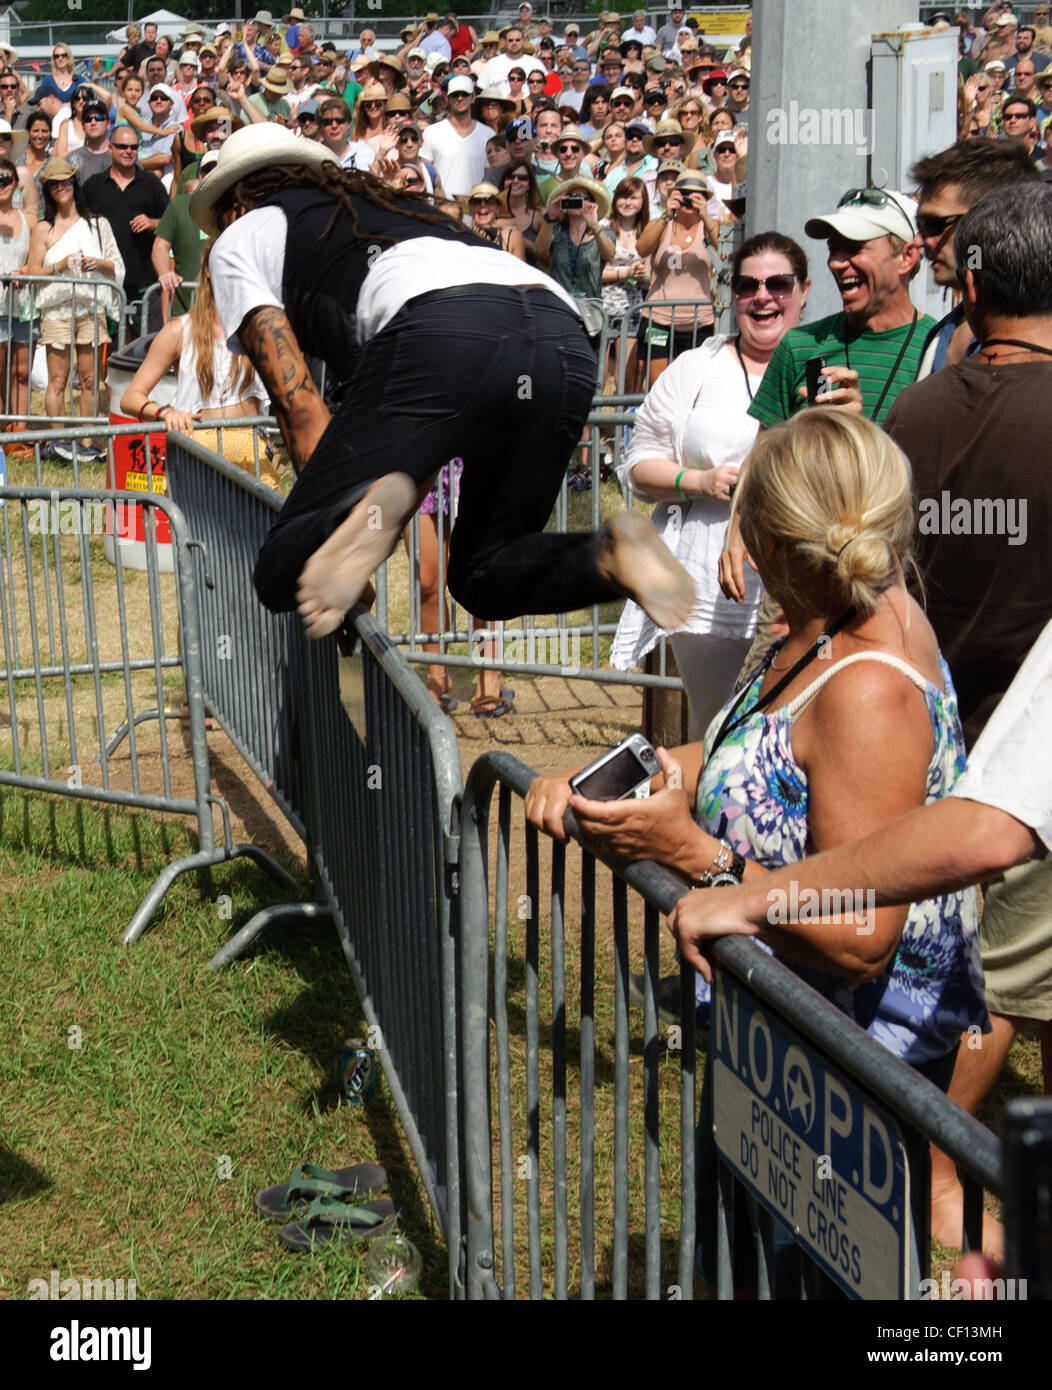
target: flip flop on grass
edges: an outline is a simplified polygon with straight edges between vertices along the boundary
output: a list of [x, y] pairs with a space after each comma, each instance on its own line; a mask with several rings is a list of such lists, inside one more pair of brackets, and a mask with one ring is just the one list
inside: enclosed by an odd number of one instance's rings
[[335, 1198], [367, 1198], [383, 1190], [388, 1181], [385, 1169], [381, 1165], [365, 1163], [330, 1171], [313, 1164], [303, 1164], [294, 1171], [287, 1182], [258, 1191], [254, 1200], [255, 1209], [264, 1219], [283, 1222], [296, 1213], [308, 1207], [317, 1197], [324, 1196]]
[[333, 1245], [343, 1246], [372, 1240], [393, 1230], [400, 1214], [389, 1199], [382, 1199], [354, 1206], [323, 1194], [312, 1202], [304, 1219], [287, 1225], [279, 1232], [279, 1242], [291, 1251], [313, 1253]]

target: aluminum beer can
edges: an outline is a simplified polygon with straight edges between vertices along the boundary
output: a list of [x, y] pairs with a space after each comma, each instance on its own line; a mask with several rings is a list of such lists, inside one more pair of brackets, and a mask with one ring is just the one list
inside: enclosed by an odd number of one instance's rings
[[349, 1103], [357, 1105], [375, 1097], [375, 1054], [373, 1049], [368, 1047], [363, 1039], [351, 1038], [344, 1041], [341, 1051], [340, 1074], [342, 1094]]

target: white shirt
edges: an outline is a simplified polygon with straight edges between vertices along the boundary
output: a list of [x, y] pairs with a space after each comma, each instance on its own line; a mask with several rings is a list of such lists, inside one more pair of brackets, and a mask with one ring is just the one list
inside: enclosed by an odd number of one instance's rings
[[966, 769], [949, 793], [1005, 811], [1033, 830], [1052, 851], [1052, 743], [1048, 737], [1052, 721], [1052, 621], [1044, 629], [986, 725], [967, 760]]
[[[660, 376], [638, 410], [626, 459], [618, 471], [622, 487], [631, 489], [633, 468], [645, 458], [670, 459], [683, 468], [713, 469], [725, 465], [740, 466], [751, 449], [760, 425], [748, 413], [750, 398], [743, 373], [734, 353], [724, 350], [731, 338], [716, 335], [700, 347], [679, 355]], [[695, 601], [687, 622], [675, 631], [724, 637], [750, 638], [754, 633], [762, 588], [758, 575], [746, 566], [746, 599], [742, 606], [722, 598], [716, 575], [729, 521], [729, 504], [704, 497], [682, 502], [659, 502], [651, 517], [664, 542], [690, 574], [695, 588]], [[662, 634], [643, 610], [631, 600], [625, 605], [609, 659], [615, 669], [628, 670], [640, 664]], [[755, 393], [763, 374], [749, 377], [749, 387]]]
[[422, 157], [435, 165], [440, 183], [449, 197], [468, 195], [472, 187], [483, 180], [488, 165], [486, 146], [493, 133], [490, 128], [477, 122], [466, 137], [460, 135], [447, 119], [428, 127], [425, 132], [421, 151]]
[[632, 40], [637, 41], [644, 46], [651, 46], [656, 44], [656, 31], [649, 25], [645, 25], [641, 31], [631, 26], [622, 33], [621, 38], [622, 43]]
[[[574, 299], [543, 272], [498, 249], [424, 236], [397, 245], [377, 256], [362, 283], [357, 306], [357, 340], [363, 345], [378, 333], [412, 297], [439, 289], [477, 283], [510, 286], [540, 286], [550, 291], [578, 313]], [[253, 209], [227, 228], [216, 241], [209, 261], [216, 307], [231, 351], [242, 351], [237, 334], [248, 313], [260, 307], [283, 308], [284, 259], [288, 228], [285, 212], [276, 206]]]
[[363, 141], [349, 141], [346, 153], [339, 159], [343, 168], [363, 172], [367, 171], [375, 161], [377, 157], [372, 147]]
[[523, 54], [513, 57], [506, 54], [499, 54], [484, 64], [478, 78], [480, 89], [496, 88], [505, 96], [510, 96], [510, 87], [507, 80], [507, 75], [513, 67], [519, 67], [526, 73], [527, 79], [531, 72], [536, 71], [548, 76], [548, 71], [540, 61], [529, 55]]

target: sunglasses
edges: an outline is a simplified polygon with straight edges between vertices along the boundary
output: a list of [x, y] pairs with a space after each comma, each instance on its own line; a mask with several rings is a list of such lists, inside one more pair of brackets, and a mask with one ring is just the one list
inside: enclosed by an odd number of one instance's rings
[[324, 126], [338, 126], [348, 124], [348, 118], [337, 116], [322, 118], [319, 123]]
[[0, 89], [4, 89], [17, 90], [19, 84], [16, 82], [0, 82]]
[[520, 172], [507, 176], [506, 182], [516, 182], [529, 183], [529, 175], [524, 172]]
[[420, 137], [417, 133], [410, 131], [399, 134], [398, 139], [398, 143], [407, 143], [420, 141]]
[[82, 117], [82, 123], [102, 122], [107, 121], [107, 115], [99, 113], [93, 113], [91, 114], [84, 114]]
[[740, 299], [754, 297], [762, 287], [776, 298], [785, 298], [791, 295], [797, 282], [797, 277], [792, 274], [780, 274], [761, 279], [750, 276], [737, 276], [732, 281], [732, 290], [735, 297]]
[[610, 104], [614, 107], [622, 107], [620, 106], [630, 107], [634, 105], [633, 99], [620, 97], [613, 100]]
[[380, 100], [372, 99], [362, 103], [363, 107], [369, 108], [376, 107], [386, 107], [386, 100]]
[[129, 142], [119, 143], [111, 142], [111, 148], [116, 150], [125, 151], [137, 151], [139, 147], [137, 143], [127, 143]]
[[584, 148], [582, 145], [571, 142], [560, 142], [552, 147], [556, 153], [561, 150], [567, 153], [582, 153]]
[[59, 58], [69, 58], [70, 54], [67, 52], [61, 51], [53, 52], [53, 60]]
[[529, 76], [528, 81], [530, 85], [543, 84], [546, 79], [542, 76], [537, 74]]
[[0, 173], [0, 188], [5, 188], [16, 182], [15, 177], [8, 173]]
[[682, 137], [676, 136], [670, 137], [655, 137], [654, 142], [655, 147], [662, 148], [681, 145], [684, 143]]
[[895, 207], [900, 213], [910, 229], [910, 234], [907, 239], [912, 240], [914, 223], [897, 199], [882, 189], [870, 188], [859, 188], [848, 191], [838, 203], [837, 207], [854, 206], [885, 207], [890, 205]]
[[55, 190], [68, 187], [71, 188], [73, 184], [73, 180], [70, 176], [66, 178], [48, 180], [50, 187]]
[[928, 214], [922, 214], [917, 216], [917, 226], [919, 234], [924, 238], [935, 238], [940, 237], [951, 227], [957, 224], [965, 214], [947, 215], [949, 216], [939, 216]]
[[729, 90], [734, 91], [745, 91], [749, 90], [749, 84], [745, 83], [736, 82], [729, 84]]

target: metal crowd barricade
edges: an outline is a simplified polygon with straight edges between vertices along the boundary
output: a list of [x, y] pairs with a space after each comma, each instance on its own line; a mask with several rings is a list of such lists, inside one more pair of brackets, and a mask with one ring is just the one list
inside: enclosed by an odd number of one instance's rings
[[451, 1292], [455, 1289], [461, 1237], [455, 1011], [454, 904], [461, 771], [455, 733], [415, 674], [375, 621], [359, 609], [355, 624], [361, 650], [341, 657], [334, 642], [309, 643], [295, 614], [271, 614], [262, 608], [251, 585], [256, 555], [282, 499], [240, 470], [181, 435], [168, 438], [171, 485], [197, 541], [201, 583], [197, 588], [205, 703], [304, 840], [315, 891], [314, 900], [262, 909], [211, 962], [214, 968], [234, 958], [274, 921], [321, 917], [334, 923], [376, 1041], [376, 1051], [450, 1253]]
[[[166, 865], [134, 915], [122, 938], [128, 943], [142, 933], [176, 876], [242, 855], [253, 857], [286, 885], [293, 880], [255, 846], [232, 844], [226, 805], [211, 792], [201, 686], [200, 655], [188, 537], [182, 514], [164, 497], [82, 488], [0, 487], [0, 625], [3, 645], [0, 785], [195, 817], [198, 850]], [[133, 570], [124, 563], [122, 539], [142, 515], [146, 568]], [[161, 520], [170, 529], [175, 578], [162, 574], [158, 527]], [[190, 750], [181, 753], [186, 772], [175, 773], [176, 749], [168, 728], [171, 720], [183, 721]], [[224, 836], [217, 845], [212, 812], [223, 815]], [[115, 542], [110, 560], [104, 553], [106, 533]], [[188, 774], [190, 789], [179, 789]]]
[[[680, 1024], [658, 1032], [659, 921], [683, 894], [684, 884], [653, 863], [604, 863], [583, 851], [578, 876], [567, 869], [575, 848], [512, 832], [512, 815], [535, 773], [505, 753], [480, 757], [469, 773], [462, 806], [460, 949], [464, 1183], [468, 1217], [466, 1290], [469, 1298], [555, 1297], [694, 1298], [699, 1199], [695, 1156], [697, 1043], [693, 971], [681, 969]], [[930, 1266], [928, 1140], [954, 1159], [964, 1176], [967, 1245], [980, 1249], [982, 1189], [1003, 1195], [1001, 1142], [917, 1072], [900, 1062], [772, 956], [740, 937], [726, 937], [712, 948], [721, 973], [709, 1045], [716, 1087], [714, 1136], [722, 1152], [714, 1182], [715, 1296], [731, 1299], [748, 1279], [759, 1299], [870, 1296], [917, 1298]], [[763, 1125], [797, 1148], [801, 1187], [796, 1245], [774, 1219], [786, 1167], [768, 1167], [772, 1140], [746, 1187], [737, 1155], [742, 1138], [763, 1147]], [[869, 1222], [857, 1280], [831, 1253], [838, 1209], [854, 1230]], [[643, 959], [642, 1072], [629, 1005], [629, 961]], [[775, 1093], [799, 1078], [801, 1119]], [[896, 1186], [860, 1218], [863, 1191], [880, 1196], [893, 1177]], [[498, 788], [495, 846], [488, 839], [493, 789]], [[808, 1158], [830, 1158], [830, 1170], [807, 1171]], [[861, 1179], [843, 1154], [850, 1140]], [[815, 1138], [824, 1105], [824, 1143]], [[883, 1161], [880, 1133], [892, 1135]], [[550, 844], [550, 866], [538, 843]]]
[[[445, 514], [448, 501], [451, 518], [455, 519], [456, 503], [446, 497], [447, 486], [440, 476], [435, 515], [439, 600], [448, 604], [448, 621], [426, 626], [422, 616], [422, 560], [419, 516], [411, 522], [408, 548], [408, 594], [401, 600], [403, 558], [394, 558], [379, 572], [376, 611], [395, 643], [404, 648], [411, 660], [438, 666], [498, 670], [510, 675], [559, 676], [607, 684], [682, 690], [680, 676], [668, 674], [668, 640], [662, 636], [655, 647], [652, 668], [644, 672], [613, 670], [607, 660], [610, 641], [617, 629], [620, 603], [542, 618], [527, 614], [518, 622], [507, 621], [479, 627], [446, 595], [444, 550], [451, 522]], [[627, 391], [625, 372], [636, 330], [628, 317], [615, 324], [605, 322], [597, 350], [598, 383], [587, 425], [586, 462], [570, 468], [554, 507], [555, 531], [598, 530], [609, 513], [610, 498], [604, 504], [603, 481], [619, 478], [642, 391]], [[660, 301], [669, 310], [689, 309], [695, 323], [702, 309], [712, 304], [722, 332], [729, 328], [730, 298], [723, 271], [740, 233], [740, 224], [723, 230], [719, 249], [713, 253], [714, 299]], [[610, 361], [616, 365], [613, 394], [602, 394]], [[587, 511], [570, 499], [586, 491], [590, 495]], [[646, 380], [650, 356], [649, 348], [639, 366]], [[622, 503], [630, 508], [635, 502], [622, 488]]]
[[[116, 324], [116, 346], [118, 350], [125, 345], [127, 301], [123, 288], [113, 282], [92, 276], [23, 274], [0, 276], [0, 328], [6, 340], [0, 346], [6, 348], [3, 372], [0, 422], [40, 422], [43, 412], [34, 415], [31, 409], [33, 356], [41, 341], [39, 329], [37, 298], [39, 289], [47, 286], [66, 285], [75, 286], [77, 293], [72, 294], [69, 307], [72, 339], [75, 344], [80, 322], [88, 317], [94, 324], [100, 317]], [[25, 412], [11, 410], [13, 388], [16, 383], [13, 347], [26, 347]], [[90, 416], [82, 410], [80, 418], [86, 423], [98, 417], [102, 388], [100, 384], [107, 348], [106, 344], [97, 344]], [[73, 392], [78, 389], [76, 378], [75, 348], [70, 346], [70, 367], [63, 393], [73, 417]], [[13, 334], [19, 325], [30, 325], [27, 344], [12, 343]], [[109, 295], [116, 295], [116, 314], [111, 318], [108, 309]], [[77, 297], [90, 299], [90, 309], [77, 309]], [[17, 297], [18, 287], [27, 287], [25, 300], [19, 301]], [[107, 302], [106, 307], [99, 303], [104, 294]]]
[[[149, 322], [149, 313], [154, 299], [161, 295], [163, 303], [163, 294], [160, 283], [156, 282], [147, 286], [140, 301], [129, 307], [129, 313], [135, 306], [139, 309], [143, 326]], [[193, 296], [197, 288], [197, 281], [191, 280], [183, 280], [169, 299], [169, 312], [171, 305], [171, 298], [180, 291], [189, 292], [192, 304]], [[181, 313], [186, 311], [181, 309]]]

